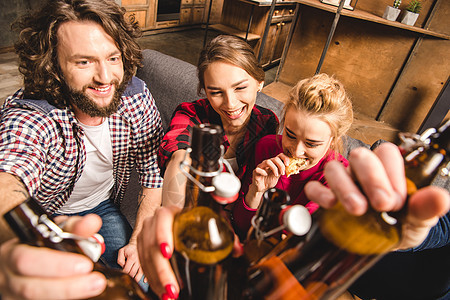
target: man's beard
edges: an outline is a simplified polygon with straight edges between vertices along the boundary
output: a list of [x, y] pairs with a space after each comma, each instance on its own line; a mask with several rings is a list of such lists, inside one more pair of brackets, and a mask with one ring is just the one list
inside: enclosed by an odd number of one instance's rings
[[110, 103], [107, 106], [103, 107], [100, 106], [91, 99], [86, 93], [87, 88], [92, 85], [87, 85], [83, 87], [81, 91], [75, 90], [69, 87], [68, 88], [68, 93], [70, 98], [70, 102], [75, 106], [82, 112], [87, 114], [91, 117], [107, 117], [111, 115], [116, 112], [121, 102], [121, 96], [126, 88], [127, 84], [124, 80], [121, 84], [116, 80], [110, 83], [115, 86], [115, 91]]

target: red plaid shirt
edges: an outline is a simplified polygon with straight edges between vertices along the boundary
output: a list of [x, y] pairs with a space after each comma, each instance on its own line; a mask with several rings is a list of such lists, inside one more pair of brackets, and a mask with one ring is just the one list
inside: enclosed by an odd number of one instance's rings
[[[53, 213], [67, 201], [73, 189], [74, 184], [83, 171], [86, 157], [86, 152], [83, 140], [84, 131], [78, 124], [72, 111], [68, 109], [59, 109], [51, 105], [46, 100], [22, 100], [23, 91], [19, 90], [16, 94], [8, 98], [0, 111], [0, 172], [7, 172], [19, 177], [27, 187], [30, 194], [40, 201], [44, 207], [49, 213]], [[150, 93], [144, 82], [134, 76], [122, 97], [122, 101], [117, 112], [107, 118], [109, 123], [113, 156], [113, 167], [114, 185], [112, 197], [119, 206], [129, 181], [131, 171], [134, 165], [139, 175], [140, 185], [150, 188], [158, 188], [162, 186], [162, 180], [157, 163], [157, 150], [163, 135], [160, 114]]]
[[[222, 122], [218, 113], [212, 107], [207, 99], [202, 99], [192, 102], [185, 102], [179, 105], [175, 111], [170, 125], [168, 131], [164, 137], [159, 150], [158, 161], [162, 175], [164, 173], [167, 163], [171, 156], [176, 150], [188, 148], [191, 129], [194, 125], [205, 123], [215, 124], [222, 126]], [[255, 143], [262, 137], [269, 134], [275, 134], [278, 126], [278, 120], [275, 114], [271, 110], [255, 105], [252, 110], [247, 129], [235, 152], [238, 165], [238, 170], [236, 174], [241, 180], [248, 169], [251, 173], [254, 167], [248, 164], [254, 160], [250, 159], [255, 155]], [[222, 143], [227, 151], [230, 144], [224, 133], [222, 139]]]

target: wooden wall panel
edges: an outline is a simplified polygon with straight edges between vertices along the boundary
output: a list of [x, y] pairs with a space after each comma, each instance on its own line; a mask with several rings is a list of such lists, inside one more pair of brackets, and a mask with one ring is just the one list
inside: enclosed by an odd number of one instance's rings
[[[353, 100], [355, 110], [372, 118], [376, 117], [386, 98], [397, 73], [400, 69], [412, 45], [411, 36], [414, 34], [382, 25], [341, 17], [340, 21], [324, 61], [321, 72], [336, 76], [345, 86]], [[284, 67], [280, 76], [280, 81], [293, 85], [300, 79], [314, 75], [322, 53], [334, 15], [314, 8], [304, 8], [300, 17], [300, 22], [297, 26], [294, 39]]]
[[[356, 112], [375, 120], [382, 108], [382, 121], [402, 130], [414, 131], [419, 127], [450, 73], [449, 55], [450, 51], [449, 41], [432, 37], [425, 37], [402, 73], [403, 67], [407, 61], [411, 51], [420, 34], [386, 25], [341, 16], [336, 31], [325, 58], [321, 71], [335, 76], [343, 82], [353, 101]], [[282, 83], [292, 86], [299, 80], [314, 75], [335, 14], [302, 5], [300, 9], [300, 14], [289, 50], [279, 78]], [[448, 34], [450, 29], [450, 1], [443, 0], [428, 29]], [[360, 0], [357, 7], [367, 4], [369, 2]], [[427, 11], [423, 11], [422, 21], [426, 20]], [[431, 2], [427, 1], [428, 8]], [[385, 5], [381, 4], [383, 11]], [[398, 75], [400, 80], [396, 81]]]
[[[426, 38], [419, 42], [417, 49], [413, 54], [409, 63], [405, 68], [404, 72], [400, 78], [381, 116], [381, 120], [404, 130], [416, 132], [429, 111], [444, 85], [450, 73], [450, 42], [432, 38]], [[450, 34], [450, 1], [442, 1], [439, 9], [430, 24], [430, 29], [440, 32]]]

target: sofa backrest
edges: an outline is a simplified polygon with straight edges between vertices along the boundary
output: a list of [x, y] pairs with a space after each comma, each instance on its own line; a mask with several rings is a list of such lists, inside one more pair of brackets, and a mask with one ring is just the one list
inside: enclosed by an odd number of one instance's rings
[[[138, 69], [136, 76], [146, 82], [147, 85], [155, 100], [161, 115], [164, 130], [166, 131], [175, 109], [180, 103], [194, 101], [205, 96], [197, 93], [198, 80], [197, 77], [197, 70], [195, 66], [189, 63], [154, 50], [146, 49], [143, 52], [143, 67]], [[256, 102], [257, 104], [270, 109], [276, 113], [279, 118], [282, 108], [282, 103], [276, 99], [269, 96], [263, 93], [258, 93]]]

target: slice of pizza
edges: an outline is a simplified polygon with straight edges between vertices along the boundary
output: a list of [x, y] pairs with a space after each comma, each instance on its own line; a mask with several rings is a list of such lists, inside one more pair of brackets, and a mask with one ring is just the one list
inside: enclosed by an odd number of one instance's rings
[[297, 174], [308, 164], [308, 160], [305, 158], [290, 158], [290, 162], [285, 171], [286, 171], [286, 176], [288, 177], [292, 175]]

